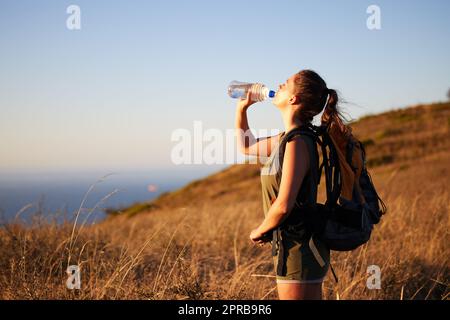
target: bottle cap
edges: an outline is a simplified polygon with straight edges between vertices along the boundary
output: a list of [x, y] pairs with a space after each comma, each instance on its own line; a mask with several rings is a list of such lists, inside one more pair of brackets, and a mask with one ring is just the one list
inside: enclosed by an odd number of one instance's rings
[[275, 91], [271, 90], [269, 92], [269, 97], [272, 98], [275, 96]]

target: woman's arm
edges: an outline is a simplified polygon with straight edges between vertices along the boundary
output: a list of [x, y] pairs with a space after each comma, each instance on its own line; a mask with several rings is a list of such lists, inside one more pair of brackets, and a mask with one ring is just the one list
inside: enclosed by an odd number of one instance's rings
[[235, 120], [235, 126], [237, 141], [237, 145], [239, 149], [244, 154], [247, 148], [255, 143], [255, 138], [249, 129], [248, 121], [247, 116], [247, 109], [250, 107], [249, 102], [246, 98], [246, 100], [239, 100], [236, 107]]
[[255, 242], [265, 234], [280, 225], [289, 214], [293, 208], [303, 180], [309, 168], [309, 156], [307, 147], [305, 142], [301, 137], [297, 136], [286, 144], [280, 186], [277, 198], [271, 206], [264, 220], [257, 229], [253, 230], [250, 238]]
[[238, 100], [236, 108], [235, 121], [235, 126], [237, 141], [237, 145], [239, 149], [242, 153], [247, 155], [262, 156], [269, 156], [273, 147], [279, 142], [280, 134], [272, 136], [259, 138], [255, 138], [250, 129], [249, 128], [247, 116], [247, 109], [256, 101], [252, 101], [250, 97], [250, 93], [248, 93], [247, 98]]

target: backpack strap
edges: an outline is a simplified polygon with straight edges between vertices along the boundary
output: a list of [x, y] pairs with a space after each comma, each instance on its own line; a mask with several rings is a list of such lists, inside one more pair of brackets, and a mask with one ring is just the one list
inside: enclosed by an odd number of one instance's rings
[[[281, 144], [281, 151], [284, 152], [286, 143], [290, 141], [294, 136], [299, 134], [305, 136], [307, 136], [312, 139], [305, 140], [310, 154], [310, 159], [315, 159], [316, 156], [318, 158], [317, 149], [311, 149], [314, 147], [318, 137], [311, 124], [294, 128], [285, 134], [282, 139]], [[280, 227], [273, 230], [273, 237], [272, 254], [274, 257], [277, 253], [277, 247], [278, 251], [277, 270], [276, 271], [277, 275], [285, 275], [285, 251], [283, 241], [282, 233]], [[314, 189], [318, 183], [317, 181], [316, 183], [314, 177], [310, 176], [309, 178], [311, 182], [311, 190], [315, 190]], [[311, 198], [309, 200], [310, 203], [315, 203], [317, 199], [315, 194], [311, 194]], [[319, 258], [324, 264], [324, 262], [317, 250], [316, 251]], [[317, 165], [311, 163], [311, 166], [318, 167]], [[314, 151], [314, 154], [310, 153]], [[315, 172], [318, 172], [317, 168]], [[320, 175], [318, 179], [320, 181]]]
[[322, 135], [322, 140], [318, 143], [321, 145], [323, 161], [320, 168], [320, 173], [321, 175], [322, 166], [325, 170], [325, 175], [326, 191], [327, 199], [326, 204], [329, 208], [333, 208], [336, 205], [341, 192], [341, 188], [342, 186], [340, 178], [340, 172], [339, 159], [334, 145], [329, 134], [325, 131]]
[[322, 267], [326, 266], [325, 265], [325, 262], [319, 252], [314, 242], [313, 237], [312, 235], [311, 237], [308, 244], [310, 249], [319, 265]]

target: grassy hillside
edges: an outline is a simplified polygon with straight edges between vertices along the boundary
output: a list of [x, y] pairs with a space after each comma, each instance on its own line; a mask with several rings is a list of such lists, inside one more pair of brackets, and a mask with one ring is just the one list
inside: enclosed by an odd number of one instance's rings
[[[58, 225], [45, 223], [38, 219], [32, 227], [26, 227], [18, 223], [11, 223], [0, 230], [0, 299], [56, 298], [105, 299], [216, 299], [272, 299], [277, 298], [270, 247], [253, 247], [248, 237], [250, 232], [263, 219], [259, 164], [242, 164], [232, 166], [222, 171], [191, 183], [176, 191], [164, 194], [151, 202], [138, 204], [119, 210], [109, 210], [110, 217], [98, 225], [75, 227], [69, 223]], [[340, 281], [336, 285], [330, 273], [324, 284], [324, 296], [328, 299], [448, 299], [450, 281], [448, 235], [450, 204], [448, 184], [450, 173], [450, 102], [413, 107], [365, 117], [351, 124], [354, 133], [366, 146], [369, 168], [376, 187], [388, 207], [388, 213], [376, 227], [369, 243], [351, 253], [332, 253], [332, 262]], [[81, 267], [82, 290], [69, 291], [65, 286], [67, 265], [76, 264]], [[382, 279], [381, 290], [366, 289], [367, 267], [373, 263], [381, 267]], [[323, 201], [324, 194], [321, 188], [319, 198]]]
[[[368, 157], [368, 167], [375, 172], [384, 174], [398, 169], [403, 171], [419, 161], [447, 155], [450, 148], [449, 132], [450, 128], [450, 103], [429, 105], [421, 105], [405, 109], [396, 110], [377, 115], [367, 116], [351, 124], [354, 134], [365, 146]], [[220, 205], [227, 201], [244, 201], [260, 199], [260, 164], [240, 164], [231, 166], [206, 178], [194, 181], [175, 191], [165, 193], [154, 200], [147, 203], [138, 203], [132, 206], [118, 210], [110, 209], [109, 214], [134, 215], [138, 213], [146, 213], [158, 209], [164, 210], [193, 205], [198, 205], [205, 198]]]

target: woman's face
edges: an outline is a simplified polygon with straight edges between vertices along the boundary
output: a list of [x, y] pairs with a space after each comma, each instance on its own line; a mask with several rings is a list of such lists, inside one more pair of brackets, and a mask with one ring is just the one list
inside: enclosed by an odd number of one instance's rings
[[296, 102], [295, 89], [295, 81], [298, 75], [299, 74], [294, 74], [282, 84], [280, 84], [278, 90], [275, 95], [274, 100], [273, 98], [272, 103], [281, 109], [288, 105], [293, 104]]

